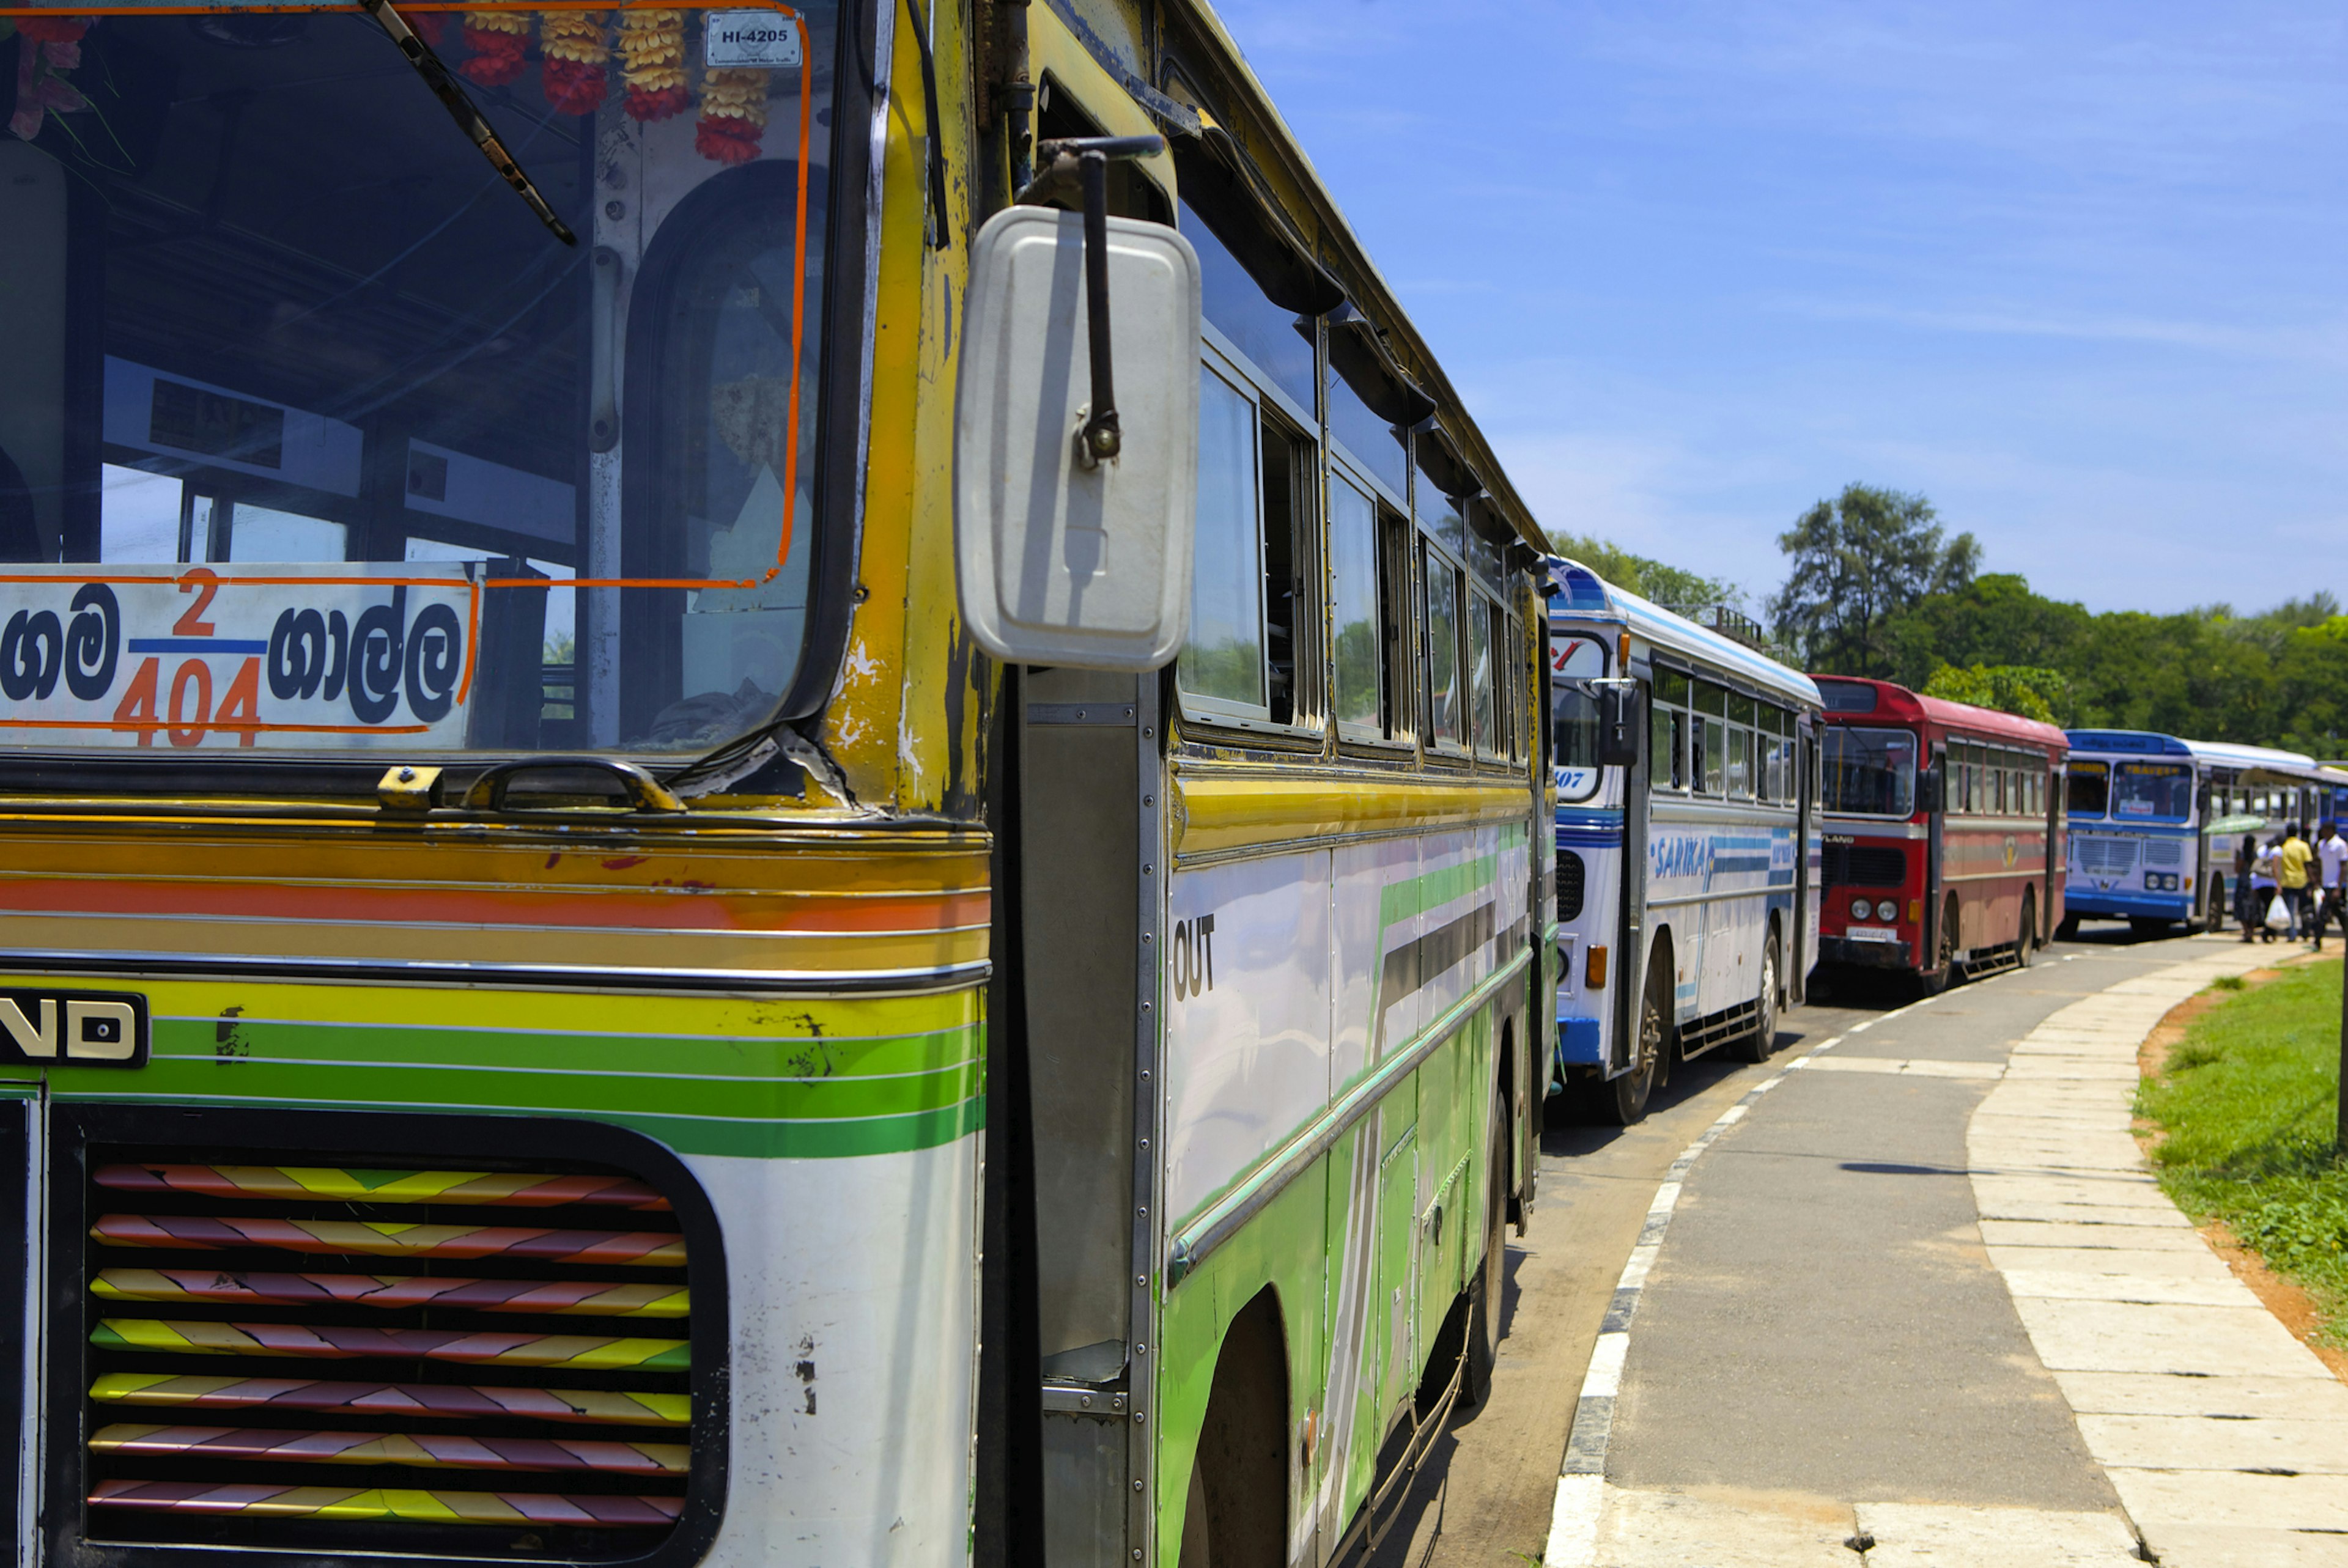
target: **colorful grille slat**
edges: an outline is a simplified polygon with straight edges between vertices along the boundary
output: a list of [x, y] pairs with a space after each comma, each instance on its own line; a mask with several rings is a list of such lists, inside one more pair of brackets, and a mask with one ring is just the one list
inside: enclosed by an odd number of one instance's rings
[[657, 1192], [640, 1183], [614, 1176], [517, 1174], [469, 1172], [416, 1172], [336, 1168], [178, 1164], [111, 1164], [101, 1167], [92, 1178], [98, 1186], [115, 1191], [191, 1193], [212, 1197], [302, 1201], [536, 1206], [579, 1204], [665, 1212], [670, 1205]]
[[[100, 1517], [150, 1516], [143, 1539], [171, 1515], [211, 1520], [204, 1533], [223, 1546], [334, 1553], [354, 1541], [431, 1553], [437, 1526], [663, 1532], [679, 1520], [691, 1459], [685, 1243], [675, 1230], [605, 1228], [610, 1221], [662, 1225], [670, 1204], [656, 1189], [628, 1177], [121, 1159], [94, 1163], [88, 1337], [93, 1354], [87, 1499]], [[496, 1386], [180, 1373], [177, 1368], [246, 1358], [497, 1368]], [[652, 1389], [623, 1391], [527, 1387], [538, 1373], [626, 1374]], [[499, 1327], [497, 1314], [567, 1318], [565, 1333]], [[104, 1212], [123, 1202], [224, 1210], [200, 1214]], [[582, 1493], [504, 1491], [507, 1478], [526, 1474]], [[300, 1470], [338, 1466], [353, 1485], [304, 1485]], [[154, 1266], [108, 1266], [134, 1249], [180, 1254]], [[256, 1319], [351, 1317], [354, 1307], [382, 1310], [377, 1324]], [[479, 1224], [428, 1204], [537, 1212], [483, 1213]], [[396, 1483], [403, 1469], [439, 1483], [414, 1491]], [[477, 1259], [473, 1270], [439, 1277], [434, 1266]], [[165, 1316], [101, 1314], [156, 1303]], [[378, 1257], [410, 1266], [383, 1274], [366, 1272]], [[238, 1312], [234, 1322], [203, 1316], [222, 1305]], [[664, 1271], [632, 1284], [622, 1271], [635, 1270]]]
[[621, 1496], [566, 1496], [544, 1494], [167, 1481], [109, 1481], [94, 1489], [88, 1501], [98, 1506], [207, 1515], [232, 1514], [344, 1522], [395, 1521], [407, 1522], [625, 1528], [668, 1526], [682, 1512], [682, 1498]]
[[591, 1266], [680, 1266], [685, 1263], [685, 1243], [674, 1233], [635, 1233], [266, 1218], [107, 1214], [92, 1227], [93, 1237], [109, 1245], [201, 1251], [261, 1246], [309, 1254], [466, 1259], [502, 1256]]
[[453, 1331], [188, 1320], [105, 1318], [91, 1331], [92, 1343], [105, 1348], [139, 1351], [329, 1358], [392, 1358], [477, 1364], [549, 1367], [586, 1370], [685, 1370], [689, 1365], [687, 1341], [680, 1339]]
[[94, 1294], [108, 1300], [191, 1301], [283, 1305], [332, 1304], [397, 1308], [429, 1306], [491, 1312], [636, 1317], [683, 1317], [689, 1308], [687, 1293], [682, 1286], [570, 1281], [520, 1281], [465, 1278], [242, 1272], [203, 1269], [106, 1269], [91, 1284]]
[[206, 1411], [280, 1409], [373, 1416], [420, 1416], [464, 1419], [517, 1417], [577, 1424], [686, 1426], [691, 1401], [683, 1394], [299, 1379], [118, 1373], [101, 1376], [91, 1388], [91, 1399], [104, 1404], [126, 1404]]
[[689, 1452], [686, 1445], [565, 1439], [485, 1438], [459, 1435], [116, 1424], [100, 1429], [89, 1444], [98, 1452], [314, 1463], [377, 1464], [533, 1471], [565, 1471], [654, 1477], [684, 1475]]

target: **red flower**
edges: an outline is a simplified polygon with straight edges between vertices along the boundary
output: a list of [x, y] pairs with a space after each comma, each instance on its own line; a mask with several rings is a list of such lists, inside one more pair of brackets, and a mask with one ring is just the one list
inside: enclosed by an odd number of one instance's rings
[[548, 100], [560, 111], [574, 115], [591, 114], [599, 107], [604, 97], [608, 80], [602, 66], [556, 58], [545, 58], [541, 67], [543, 87]]
[[687, 87], [680, 86], [654, 91], [630, 88], [623, 107], [630, 117], [641, 122], [665, 120], [682, 112], [689, 105], [690, 96]]
[[465, 43], [474, 53], [458, 67], [459, 73], [481, 86], [497, 87], [510, 84], [523, 73], [529, 39], [526, 34], [492, 30], [467, 22], [462, 32]]
[[730, 117], [705, 117], [697, 122], [695, 129], [695, 149], [702, 156], [726, 164], [740, 164], [754, 160], [759, 156], [762, 128], [745, 120]]

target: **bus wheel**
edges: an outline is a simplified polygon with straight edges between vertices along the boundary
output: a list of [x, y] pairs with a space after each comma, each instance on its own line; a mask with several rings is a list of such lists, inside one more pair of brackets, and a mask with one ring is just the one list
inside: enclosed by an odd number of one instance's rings
[[1501, 1332], [1505, 1284], [1505, 1234], [1509, 1143], [1503, 1139], [1509, 1127], [1505, 1100], [1496, 1093], [1492, 1108], [1493, 1142], [1488, 1155], [1486, 1253], [1478, 1276], [1471, 1281], [1462, 1397], [1469, 1408], [1481, 1408], [1488, 1399]]
[[1280, 1568], [1286, 1544], [1287, 1378], [1277, 1299], [1267, 1288], [1233, 1319], [1216, 1366], [1186, 1501], [1179, 1568]]
[[1597, 1086], [1594, 1097], [1599, 1120], [1613, 1125], [1629, 1126], [1642, 1120], [1661, 1072], [1668, 1041], [1668, 1000], [1671, 980], [1669, 949], [1660, 949], [1651, 961], [1642, 1002], [1635, 1061], [1629, 1071]]
[[1946, 989], [1955, 974], [1958, 915], [1957, 902], [1953, 897], [1948, 900], [1941, 920], [1935, 946], [1936, 961], [1933, 968], [1919, 975], [1917, 983], [1920, 994], [1924, 997], [1937, 996]]
[[1758, 1001], [1755, 1027], [1750, 1033], [1738, 1039], [1730, 1046], [1730, 1054], [1737, 1061], [1751, 1063], [1766, 1062], [1775, 1049], [1778, 1020], [1779, 979], [1782, 970], [1778, 933], [1772, 927], [1766, 941], [1762, 968], [1763, 986]]
[[2027, 968], [2032, 964], [2038, 943], [2038, 928], [2034, 890], [2026, 889], [2022, 907], [2022, 920], [2015, 946], [2017, 968]]

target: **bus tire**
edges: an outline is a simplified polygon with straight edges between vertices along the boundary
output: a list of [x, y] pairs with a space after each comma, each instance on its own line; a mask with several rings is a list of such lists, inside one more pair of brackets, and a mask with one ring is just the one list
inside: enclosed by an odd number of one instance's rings
[[1625, 1073], [1598, 1085], [1593, 1099], [1598, 1120], [1608, 1124], [1626, 1127], [1643, 1120], [1654, 1088], [1660, 1080], [1670, 1048], [1671, 1026], [1669, 999], [1672, 979], [1671, 956], [1668, 948], [1659, 947], [1650, 961], [1641, 1004], [1639, 1031], [1633, 1064]]
[[1277, 1297], [1267, 1287], [1232, 1319], [1218, 1358], [1188, 1489], [1179, 1563], [1181, 1568], [1282, 1568], [1286, 1541], [1286, 1479], [1289, 1473], [1287, 1368]]
[[1462, 1398], [1468, 1408], [1481, 1408], [1488, 1400], [1501, 1333], [1505, 1287], [1505, 1239], [1509, 1145], [1502, 1139], [1509, 1127], [1506, 1100], [1496, 1092], [1492, 1108], [1493, 1143], [1488, 1153], [1486, 1250], [1480, 1268], [1469, 1286]]
[[1766, 939], [1763, 962], [1763, 985], [1758, 1000], [1754, 1030], [1731, 1043], [1730, 1055], [1736, 1061], [1755, 1064], [1766, 1062], [1775, 1050], [1778, 1021], [1781, 964], [1779, 938], [1773, 924]]
[[2032, 964], [2038, 943], [2038, 925], [2034, 889], [2025, 889], [2022, 908], [2022, 920], [2015, 945], [2017, 968], [2028, 968]]
[[1920, 996], [1927, 998], [1939, 995], [1946, 989], [1955, 977], [1956, 968], [1955, 959], [1959, 910], [1957, 899], [1952, 894], [1944, 907], [1936, 938], [1936, 964], [1933, 968], [1921, 972], [1917, 978], [1917, 987]]

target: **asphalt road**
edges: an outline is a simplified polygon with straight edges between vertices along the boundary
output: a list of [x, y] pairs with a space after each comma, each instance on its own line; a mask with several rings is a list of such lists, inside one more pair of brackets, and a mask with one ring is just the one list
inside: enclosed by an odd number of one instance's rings
[[[1607, 1471], [1619, 1483], [1802, 1501], [1867, 1496], [2092, 1511], [2116, 1504], [1980, 1247], [1964, 1167], [1964, 1128], [1988, 1081], [1841, 1071], [1792, 1075], [1695, 1167], [1637, 1318]], [[1509, 1239], [1504, 1333], [1492, 1399], [1439, 1437], [1373, 1561], [1382, 1568], [1539, 1562], [1581, 1380], [1613, 1290], [1668, 1165], [1727, 1108], [1795, 1054], [1834, 1034], [1847, 1037], [1828, 1057], [2003, 1061], [2008, 1043], [2075, 997], [2184, 957], [2183, 943], [2135, 939], [2123, 926], [2087, 926], [2077, 941], [2053, 945], [2030, 970], [1961, 984], [1931, 1006], [1874, 1024], [1913, 995], [1882, 984], [1850, 986], [1784, 1017], [1776, 1061], [1764, 1067], [1705, 1058], [1682, 1067], [1636, 1128], [1553, 1125], [1544, 1133], [1538, 1205], [1527, 1236]]]

